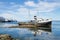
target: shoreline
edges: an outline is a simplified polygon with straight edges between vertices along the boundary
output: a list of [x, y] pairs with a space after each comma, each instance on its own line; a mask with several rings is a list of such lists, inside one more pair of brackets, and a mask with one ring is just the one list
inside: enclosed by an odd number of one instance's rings
[[19, 40], [21, 39], [13, 38], [12, 37], [12, 36], [8, 34], [0, 34], [0, 40]]

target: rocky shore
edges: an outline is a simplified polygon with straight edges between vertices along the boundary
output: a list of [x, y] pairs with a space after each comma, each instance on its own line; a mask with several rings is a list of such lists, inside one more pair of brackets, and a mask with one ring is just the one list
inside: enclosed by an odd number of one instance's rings
[[20, 40], [18, 39], [12, 38], [10, 35], [6, 34], [0, 34], [0, 40]]

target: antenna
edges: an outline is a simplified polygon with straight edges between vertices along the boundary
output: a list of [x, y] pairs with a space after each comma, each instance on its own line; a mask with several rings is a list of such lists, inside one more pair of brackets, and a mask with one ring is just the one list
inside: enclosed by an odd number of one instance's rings
[[28, 11], [29, 21], [30, 19], [30, 8]]

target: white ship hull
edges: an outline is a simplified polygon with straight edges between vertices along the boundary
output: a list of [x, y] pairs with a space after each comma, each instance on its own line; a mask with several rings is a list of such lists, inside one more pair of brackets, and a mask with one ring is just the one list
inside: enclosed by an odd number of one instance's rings
[[51, 28], [52, 22], [53, 21], [48, 21], [48, 22], [37, 23], [37, 26], [40, 27], [46, 27], [44, 26], [49, 27]]

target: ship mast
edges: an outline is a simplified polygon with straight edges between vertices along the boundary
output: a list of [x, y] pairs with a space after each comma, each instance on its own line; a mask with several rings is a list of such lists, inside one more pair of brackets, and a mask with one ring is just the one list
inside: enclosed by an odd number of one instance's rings
[[30, 8], [28, 11], [28, 16], [30, 21]]

